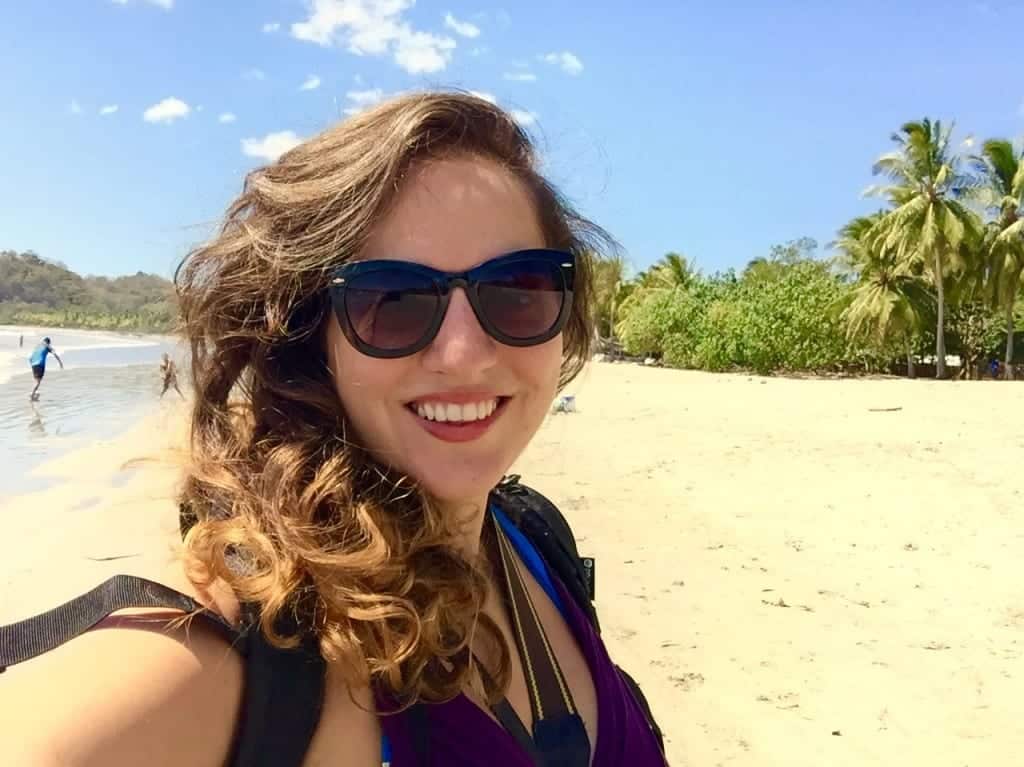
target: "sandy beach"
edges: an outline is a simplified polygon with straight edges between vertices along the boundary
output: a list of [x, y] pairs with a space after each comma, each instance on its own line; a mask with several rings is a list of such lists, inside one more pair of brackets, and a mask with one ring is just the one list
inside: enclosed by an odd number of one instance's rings
[[[993, 382], [966, 383], [894, 380], [808, 380], [705, 374], [599, 362], [571, 386], [579, 411], [550, 417], [516, 471], [559, 503], [577, 531], [581, 552], [597, 558], [597, 602], [612, 656], [640, 680], [668, 737], [672, 765], [717, 766], [923, 765], [946, 767], [1017, 764], [1024, 749], [1020, 697], [1024, 690], [1024, 523], [1020, 471], [1024, 461], [1024, 386]], [[172, 494], [176, 473], [170, 462], [124, 463], [147, 455], [157, 459], [181, 440], [183, 408], [169, 404], [124, 435], [58, 459], [37, 470], [46, 489], [0, 501], [6, 534], [1, 539], [0, 622], [9, 622], [84, 590], [117, 571], [160, 577], [170, 560], [177, 530]]]

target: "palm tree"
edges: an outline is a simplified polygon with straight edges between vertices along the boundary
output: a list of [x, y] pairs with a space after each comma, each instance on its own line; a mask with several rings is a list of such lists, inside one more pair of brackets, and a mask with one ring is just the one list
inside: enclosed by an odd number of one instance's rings
[[688, 258], [676, 252], [669, 252], [649, 270], [644, 274], [643, 287], [659, 289], [680, 287], [685, 289], [690, 287], [696, 278], [698, 273]]
[[943, 128], [941, 122], [926, 118], [920, 121], [908, 122], [892, 138], [899, 148], [882, 156], [875, 162], [874, 173], [887, 175], [892, 182], [889, 186], [870, 189], [869, 193], [884, 194], [895, 206], [877, 222], [872, 235], [882, 238], [879, 246], [898, 261], [920, 262], [929, 273], [936, 292], [936, 377], [946, 377], [945, 310], [944, 277], [961, 269], [958, 254], [965, 239], [980, 239], [981, 226], [979, 218], [956, 197], [968, 181], [960, 171], [960, 159], [950, 148], [951, 128]]
[[848, 338], [866, 337], [880, 344], [893, 339], [900, 342], [906, 355], [908, 377], [915, 378], [913, 339], [934, 304], [934, 296], [921, 274], [920, 266], [909, 259], [899, 259], [895, 249], [882, 247], [882, 238], [872, 235], [884, 213], [854, 218], [840, 232], [834, 247], [840, 252], [843, 265], [857, 275], [857, 283], [846, 296], [840, 317], [845, 324]]
[[623, 258], [618, 254], [605, 258], [594, 258], [592, 265], [593, 271], [594, 299], [597, 322], [595, 328], [599, 338], [608, 338], [613, 337], [617, 310], [620, 303], [626, 265]]
[[996, 327], [990, 301], [992, 277], [991, 265], [984, 239], [964, 239], [958, 251], [958, 270], [945, 278], [944, 285], [947, 306], [951, 310], [946, 319], [946, 329], [957, 338], [961, 363], [959, 377], [972, 380], [978, 377], [980, 358], [991, 349], [994, 342], [992, 337]]
[[1021, 289], [1024, 272], [1024, 147], [1016, 154], [1011, 141], [994, 139], [984, 142], [981, 155], [972, 157], [972, 164], [982, 183], [973, 194], [995, 215], [985, 230], [985, 243], [989, 259], [991, 292], [994, 305], [1005, 310], [1006, 347], [1004, 365], [1005, 377], [1011, 380], [1013, 376], [1014, 310]]
[[675, 252], [670, 252], [647, 270], [639, 272], [631, 282], [622, 284], [618, 292], [618, 309], [615, 321], [623, 321], [628, 313], [647, 295], [655, 291], [669, 291], [679, 289], [686, 290], [693, 286], [699, 277], [699, 272], [687, 257]]

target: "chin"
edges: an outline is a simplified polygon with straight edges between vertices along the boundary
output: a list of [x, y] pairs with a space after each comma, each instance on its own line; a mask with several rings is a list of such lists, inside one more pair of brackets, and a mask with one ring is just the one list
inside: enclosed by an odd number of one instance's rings
[[504, 471], [492, 470], [487, 471], [467, 472], [457, 470], [444, 473], [442, 479], [436, 472], [432, 474], [439, 479], [420, 480], [421, 487], [435, 500], [445, 505], [457, 505], [478, 504], [484, 500], [504, 475]]

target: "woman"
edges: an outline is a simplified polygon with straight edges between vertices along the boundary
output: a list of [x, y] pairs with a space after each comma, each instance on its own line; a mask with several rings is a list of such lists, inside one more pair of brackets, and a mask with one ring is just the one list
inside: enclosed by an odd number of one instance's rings
[[[193, 594], [231, 621], [240, 620], [240, 605], [256, 605], [263, 630], [278, 645], [313, 639], [327, 666], [323, 706], [303, 765], [405, 766], [415, 752], [443, 765], [664, 764], [657, 744], [629, 690], [614, 673], [600, 641], [550, 572], [527, 564], [489, 495], [541, 425], [555, 395], [583, 367], [592, 333], [589, 253], [608, 241], [602, 231], [575, 214], [539, 174], [530, 141], [505, 112], [475, 97], [438, 92], [397, 98], [326, 131], [251, 174], [217, 238], [188, 255], [176, 277], [185, 332], [192, 347], [192, 454], [180, 499], [193, 523], [185, 538], [184, 567]], [[9, 674], [0, 687], [0, 763], [42, 765], [220, 765], [230, 758], [243, 698], [244, 668], [218, 636], [198, 623], [169, 631], [164, 615], [118, 617]], [[538, 709], [538, 687], [553, 680], [563, 714], [553, 718]], [[421, 744], [406, 724], [426, 704], [430, 726]], [[282, 717], [297, 703], [274, 700]]]

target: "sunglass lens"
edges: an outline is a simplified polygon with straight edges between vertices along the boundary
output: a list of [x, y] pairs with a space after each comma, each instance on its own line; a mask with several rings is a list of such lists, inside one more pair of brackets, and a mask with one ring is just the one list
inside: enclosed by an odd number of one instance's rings
[[397, 268], [392, 268], [361, 274], [349, 280], [345, 287], [345, 306], [349, 323], [360, 340], [369, 346], [385, 351], [399, 351], [413, 346], [423, 338], [433, 323], [439, 306], [440, 296], [434, 283], [428, 277]]
[[560, 269], [555, 263], [539, 259], [535, 261], [522, 261], [506, 264], [496, 268], [479, 282], [478, 291], [480, 305], [489, 322], [502, 334], [514, 340], [527, 340], [540, 337], [551, 331], [560, 317], [566, 294], [565, 285]]

